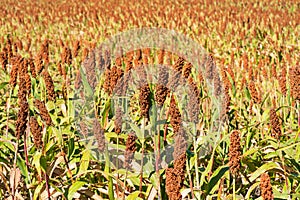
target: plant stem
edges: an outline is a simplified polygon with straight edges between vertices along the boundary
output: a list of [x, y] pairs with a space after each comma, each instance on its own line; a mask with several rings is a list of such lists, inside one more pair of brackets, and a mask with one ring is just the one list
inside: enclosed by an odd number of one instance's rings
[[[14, 163], [13, 167], [14, 171], [14, 178], [16, 174], [16, 167], [17, 159], [17, 155], [19, 143], [19, 139], [18, 138], [15, 144], [15, 148]], [[15, 180], [14, 180], [12, 188], [12, 198], [13, 200], [17, 199], [15, 197]]]
[[9, 96], [9, 97], [6, 104], [7, 105], [7, 109], [6, 113], [7, 117], [6, 124], [6, 137], [8, 137], [9, 123], [9, 116], [10, 102], [12, 94], [12, 89], [10, 89]]
[[186, 160], [186, 166], [189, 178], [190, 187], [191, 191], [192, 199], [195, 199], [193, 187], [193, 182], [191, 176], [189, 162], [187, 158]]
[[[110, 174], [111, 171], [110, 166], [109, 156], [108, 152], [108, 148], [106, 145], [105, 154], [105, 171], [108, 176], [108, 190], [109, 200], [114, 200], [114, 193], [113, 186], [113, 182], [112, 178]], [[126, 179], [125, 180], [126, 182]], [[125, 193], [125, 190], [124, 191]]]
[[145, 134], [145, 119], [143, 119], [143, 124], [142, 129], [143, 137], [141, 143], [142, 141], [142, 151], [141, 166], [140, 177], [139, 190], [141, 196], [142, 189], [143, 175], [144, 156], [144, 150]]
[[117, 133], [117, 152], [116, 167], [117, 172], [116, 179], [116, 193], [118, 198], [119, 194], [119, 184], [118, 186], [119, 179], [119, 177], [118, 168], [119, 170], [118, 166], [119, 164], [118, 159], [119, 155], [118, 157], [119, 153], [119, 145], [118, 147], [119, 141], [119, 136]]
[[140, 196], [142, 192], [142, 188], [143, 176], [143, 166], [144, 162], [143, 164], [144, 152], [144, 140], [143, 138], [142, 147], [142, 153], [141, 166], [140, 177], [139, 190]]
[[44, 174], [45, 178], [46, 187], [48, 198], [48, 200], [52, 199], [50, 198], [51, 196], [49, 186], [49, 179], [47, 174], [45, 170]]
[[166, 123], [164, 125], [164, 141], [166, 141], [167, 129], [168, 125], [167, 122], [169, 115], [169, 110], [171, 109], [168, 109], [166, 116]]
[[[161, 199], [161, 193], [160, 182], [161, 184], [160, 177], [159, 167], [160, 159], [160, 131], [159, 126], [156, 122], [158, 121], [159, 121], [160, 117], [160, 108], [158, 108], [157, 113], [158, 111], [157, 116], [157, 121], [155, 122], [155, 128], [156, 126], [157, 125], [157, 137], [155, 141], [155, 138], [154, 139], [156, 144], [155, 147], [156, 145], [155, 152], [155, 163], [156, 163], [155, 165], [156, 171], [157, 185], [158, 199]], [[154, 134], [154, 137], [156, 136], [156, 134]]]
[[197, 137], [196, 137], [197, 135], [196, 124], [193, 123], [193, 133], [195, 134], [194, 141], [194, 148], [195, 164], [195, 171], [196, 177], [197, 189], [200, 189], [199, 177], [198, 162], [198, 156], [197, 147], [196, 140], [197, 142]]
[[236, 180], [234, 176], [233, 181], [233, 200], [236, 200], [236, 194], [235, 196], [236, 192]]
[[[25, 132], [24, 137], [24, 144], [25, 160], [28, 173], [28, 178], [29, 176], [28, 180], [31, 185], [30, 172], [30, 167], [28, 159], [28, 155], [27, 144], [27, 133], [29, 133], [29, 127], [28, 125], [27, 128], [28, 131]], [[32, 200], [32, 192], [30, 188], [29, 190], [29, 194]]]

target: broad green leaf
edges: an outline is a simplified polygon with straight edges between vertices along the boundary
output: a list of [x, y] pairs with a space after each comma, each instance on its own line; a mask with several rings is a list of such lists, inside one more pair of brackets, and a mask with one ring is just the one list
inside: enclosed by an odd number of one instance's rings
[[73, 155], [75, 150], [74, 146], [75, 146], [74, 142], [74, 138], [70, 138], [69, 140], [68, 147], [68, 157], [69, 161], [72, 155]]
[[36, 200], [38, 199], [41, 192], [41, 190], [43, 187], [45, 183], [45, 181], [42, 182], [36, 187], [34, 191], [34, 195], [33, 199]]
[[260, 182], [257, 182], [255, 183], [249, 187], [246, 195], [246, 199], [250, 199], [250, 196], [253, 191], [254, 190], [258, 187], [259, 187]]
[[55, 105], [53, 101], [48, 101], [46, 104], [47, 109], [50, 113], [50, 111], [55, 109]]
[[257, 152], [258, 150], [259, 149], [252, 148], [250, 149], [244, 153], [243, 153], [242, 157], [246, 157], [252, 154]]
[[4, 82], [0, 83], [0, 90], [4, 88], [8, 83], [9, 82]]
[[249, 179], [251, 182], [255, 180], [257, 178], [262, 174], [267, 171], [271, 170], [272, 169], [277, 169], [283, 171], [281, 167], [277, 164], [273, 162], [270, 162], [266, 163], [260, 167], [253, 173], [252, 174]]
[[43, 171], [46, 171], [47, 169], [47, 161], [46, 157], [42, 155], [40, 158], [40, 166], [42, 167]]
[[221, 178], [225, 173], [225, 172], [229, 170], [229, 167], [225, 166], [223, 166], [219, 167], [216, 171], [215, 170], [211, 177], [206, 187], [206, 192], [209, 194], [212, 189], [221, 179]]
[[38, 153], [37, 151], [33, 157], [33, 162], [32, 163], [36, 168], [39, 174], [40, 177], [41, 175], [41, 169], [40, 164], [41, 152], [38, 151]]
[[83, 153], [83, 156], [82, 157], [80, 166], [78, 174], [82, 174], [86, 172], [88, 168], [90, 159], [90, 150], [86, 149]]
[[58, 140], [58, 144], [61, 145], [63, 144], [63, 139], [62, 134], [60, 130], [54, 127], [50, 127], [49, 130], [52, 130], [55, 136], [56, 140]]
[[28, 182], [30, 178], [29, 175], [26, 165], [25, 159], [24, 161], [19, 155], [17, 161], [17, 166], [18, 166], [23, 176], [26, 177], [26, 182]]
[[73, 183], [69, 189], [68, 194], [68, 200], [72, 200], [74, 196], [75, 193], [81, 188], [82, 188], [82, 186], [86, 183], [82, 181], [77, 181]]
[[89, 84], [88, 82], [85, 74], [82, 67], [79, 68], [82, 80], [82, 82], [84, 86], [85, 90], [87, 93], [88, 97], [92, 97], [93, 95], [93, 90]]
[[138, 126], [133, 123], [129, 123], [130, 126], [134, 131], [136, 135], [139, 139], [144, 139], [144, 135], [142, 131]]
[[125, 198], [128, 200], [142, 200], [142, 198], [138, 197], [140, 193], [139, 191], [134, 191], [136, 192], [133, 192]]

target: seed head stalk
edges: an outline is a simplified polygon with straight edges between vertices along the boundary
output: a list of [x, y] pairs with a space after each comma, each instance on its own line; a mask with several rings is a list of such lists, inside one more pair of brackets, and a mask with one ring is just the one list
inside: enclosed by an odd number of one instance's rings
[[233, 200], [236, 200], [236, 178], [234, 175], [233, 180]]
[[190, 187], [191, 191], [192, 199], [195, 199], [193, 187], [193, 183], [190, 171], [190, 168], [188, 159], [186, 159], [187, 172], [189, 177]]
[[193, 130], [193, 132], [195, 135], [193, 143], [194, 141], [194, 147], [195, 163], [195, 169], [196, 179], [197, 189], [200, 189], [199, 175], [198, 164], [198, 158], [197, 145], [196, 140], [197, 142], [197, 134], [196, 125], [194, 122], [192, 126]]
[[[14, 178], [16, 175], [16, 169], [17, 157], [19, 142], [19, 140], [16, 140], [15, 147], [14, 162], [13, 168], [14, 174]], [[13, 200], [16, 200], [15, 193], [15, 185], [13, 185], [12, 190], [12, 196]]]
[[[155, 164], [156, 169], [156, 173], [158, 194], [158, 199], [161, 199], [161, 190], [160, 185], [161, 183], [159, 170], [160, 160], [160, 126], [155, 121], [155, 128], [157, 125], [157, 138], [155, 140], [155, 147], [156, 145], [155, 152], [156, 150], [155, 155], [156, 155], [155, 159], [156, 165]], [[157, 115], [157, 119], [159, 122], [161, 110], [161, 107], [158, 107], [156, 115]], [[155, 133], [154, 136], [155, 138]], [[155, 107], [155, 104], [154, 105]]]
[[143, 119], [142, 129], [143, 137], [141, 140], [142, 146], [142, 148], [141, 152], [142, 150], [141, 166], [140, 177], [139, 190], [140, 194], [138, 195], [142, 195], [142, 189], [143, 173], [144, 158], [145, 140], [145, 125], [146, 121], [144, 117]]
[[8, 137], [9, 125], [9, 119], [8, 121], [9, 117], [10, 104], [12, 93], [12, 89], [10, 89], [9, 95], [6, 105], [6, 115], [7, 119], [6, 124], [6, 137]]

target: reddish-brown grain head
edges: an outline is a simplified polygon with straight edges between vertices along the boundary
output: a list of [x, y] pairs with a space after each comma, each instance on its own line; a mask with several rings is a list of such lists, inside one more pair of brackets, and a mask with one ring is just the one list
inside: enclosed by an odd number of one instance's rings
[[30, 130], [33, 136], [34, 143], [37, 149], [38, 149], [42, 148], [43, 144], [42, 135], [42, 129], [39, 125], [37, 119], [35, 117], [31, 116], [30, 119], [29, 123], [30, 127]]
[[232, 175], [236, 176], [240, 170], [241, 149], [240, 140], [240, 132], [237, 130], [233, 130], [230, 136], [229, 159], [230, 172], [232, 173]]
[[260, 178], [260, 184], [261, 196], [263, 200], [273, 200], [274, 198], [272, 187], [269, 175], [267, 173], [263, 173]]
[[280, 119], [276, 113], [276, 110], [273, 108], [271, 108], [270, 113], [270, 118], [271, 132], [271, 136], [274, 138], [278, 139], [280, 138], [282, 134], [281, 129], [281, 124]]
[[134, 154], [136, 150], [136, 142], [137, 138], [134, 133], [130, 133], [129, 132], [128, 137], [126, 141], [126, 146], [125, 153], [124, 158], [125, 156], [124, 168], [126, 168], [130, 167], [132, 161], [134, 156]]

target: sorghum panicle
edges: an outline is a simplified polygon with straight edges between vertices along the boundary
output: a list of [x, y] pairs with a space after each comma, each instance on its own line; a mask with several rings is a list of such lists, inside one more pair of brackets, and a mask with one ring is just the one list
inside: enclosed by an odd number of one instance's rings
[[96, 65], [95, 60], [95, 52], [93, 51], [91, 51], [89, 55], [89, 58], [86, 58], [83, 63], [84, 68], [85, 68], [87, 79], [87, 80], [89, 84], [93, 90], [95, 89], [98, 83], [97, 82], [97, 78], [95, 68]]
[[66, 46], [63, 48], [63, 51], [61, 55], [61, 60], [63, 65], [64, 64], [71, 65], [72, 61], [72, 56], [71, 49]]
[[190, 79], [189, 77], [188, 93], [189, 101], [187, 107], [188, 114], [189, 118], [189, 120], [195, 123], [197, 123], [199, 119], [200, 105], [200, 93], [199, 89], [196, 84], [191, 77]]
[[72, 51], [73, 55], [74, 58], [78, 56], [78, 53], [80, 49], [80, 41], [78, 40], [76, 40], [73, 45], [73, 53]]
[[240, 169], [241, 150], [240, 141], [240, 132], [237, 130], [233, 130], [230, 136], [229, 159], [230, 172], [232, 173], [232, 175], [236, 176], [238, 173]]
[[267, 173], [263, 173], [260, 178], [260, 184], [261, 196], [263, 199], [264, 200], [272, 200], [274, 199], [272, 187], [270, 180], [270, 178], [268, 174]]
[[21, 139], [19, 138], [24, 134], [27, 127], [27, 119], [29, 110], [29, 106], [27, 100], [25, 101], [20, 102], [20, 108], [18, 112], [16, 124], [16, 135], [17, 139]]
[[287, 71], [285, 66], [283, 66], [280, 74], [278, 80], [279, 78], [278, 82], [279, 80], [279, 84], [282, 94], [286, 95], [287, 91], [286, 82], [286, 77]]
[[295, 100], [300, 100], [300, 83], [299, 85], [300, 81], [300, 66], [294, 66], [296, 67], [291, 67], [289, 70], [289, 76], [290, 82], [291, 94]]
[[161, 106], [163, 105], [169, 92], [167, 86], [169, 75], [165, 68], [161, 66], [160, 66], [158, 70], [159, 70], [158, 81], [158, 83], [156, 87], [155, 97], [155, 101], [156, 99], [158, 105]]
[[44, 79], [46, 87], [47, 92], [47, 96], [48, 100], [54, 101], [56, 97], [56, 92], [55, 94], [54, 86], [52, 78], [49, 73], [48, 70], [44, 70], [46, 71], [43, 71], [42, 75]]
[[191, 73], [192, 68], [192, 64], [190, 63], [188, 63], [184, 65], [183, 70], [183, 77], [187, 79], [190, 75]]
[[147, 118], [149, 117], [150, 103], [150, 96], [151, 92], [148, 84], [145, 85], [140, 88], [139, 101], [141, 116], [145, 117], [143, 118]]
[[44, 102], [41, 101], [36, 99], [34, 102], [35, 107], [38, 108], [39, 112], [40, 115], [43, 120], [44, 122], [45, 120], [46, 125], [49, 126], [53, 125], [52, 120], [44, 103]]
[[115, 115], [115, 119], [114, 123], [115, 127], [115, 132], [118, 134], [120, 134], [122, 130], [122, 111], [121, 107], [117, 107]]
[[173, 95], [171, 98], [169, 111], [170, 119], [170, 123], [173, 128], [174, 132], [174, 133], [178, 133], [182, 124], [181, 115], [179, 110], [175, 99]]
[[124, 168], [129, 168], [133, 159], [135, 151], [136, 151], [136, 142], [137, 138], [134, 133], [130, 133], [129, 132], [128, 137], [126, 141], [126, 146], [125, 153], [124, 158], [125, 156]]
[[0, 52], [0, 64], [5, 71], [6, 71], [7, 66], [8, 62], [8, 58], [6, 53], [4, 52]]
[[176, 173], [175, 173], [173, 168], [167, 168], [166, 171], [166, 191], [169, 200], [177, 200], [182, 199], [182, 196], [180, 192], [180, 183], [178, 181], [178, 177]]
[[183, 69], [183, 67], [185, 63], [185, 62], [184, 58], [180, 57], [178, 59], [173, 66], [173, 67], [176, 71], [181, 73]]
[[37, 149], [38, 149], [42, 148], [43, 144], [42, 135], [42, 129], [39, 125], [37, 119], [33, 116], [31, 116], [30, 119], [29, 123], [30, 127], [30, 130], [33, 135], [34, 143]]
[[277, 114], [276, 115], [276, 110], [273, 108], [271, 108], [270, 112], [270, 116], [271, 132], [271, 136], [274, 138], [279, 139], [281, 136], [282, 135], [280, 126], [281, 126], [280, 120]]
[[36, 78], [36, 70], [34, 62], [35, 61], [31, 58], [28, 59], [28, 64], [30, 68], [30, 72], [32, 76], [32, 77]]
[[12, 88], [14, 88], [15, 87], [17, 83], [18, 74], [18, 70], [20, 63], [20, 59], [22, 58], [18, 57], [14, 57], [11, 59], [12, 65], [12, 67], [10, 73], [10, 81], [9, 81]]
[[248, 85], [248, 88], [250, 92], [252, 99], [254, 102], [255, 103], [259, 103], [261, 102], [261, 98], [256, 88], [254, 81], [250, 81]]
[[101, 153], [102, 152], [105, 150], [105, 137], [104, 135], [105, 131], [101, 126], [98, 120], [96, 119], [94, 119], [93, 125], [93, 129], [94, 137], [96, 138], [98, 145], [98, 149]]

